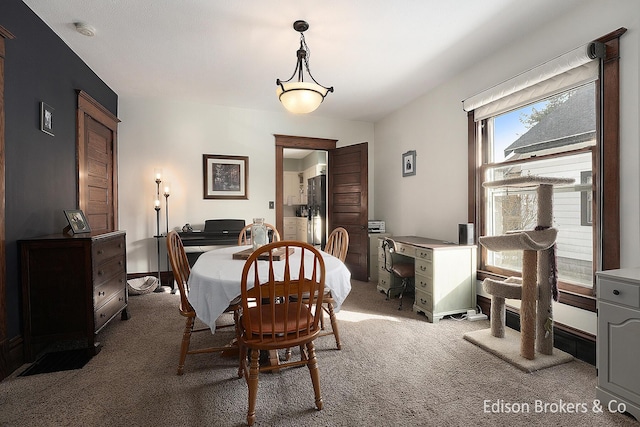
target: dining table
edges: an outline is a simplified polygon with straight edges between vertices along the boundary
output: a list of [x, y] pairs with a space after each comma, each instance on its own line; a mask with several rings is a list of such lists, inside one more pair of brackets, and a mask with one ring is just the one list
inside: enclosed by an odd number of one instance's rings
[[[215, 332], [216, 319], [223, 313], [231, 301], [240, 295], [241, 287], [242, 273], [246, 260], [234, 258], [234, 254], [245, 251], [252, 246], [230, 246], [216, 249], [203, 253], [197, 260], [193, 266], [188, 280], [189, 291], [188, 300], [195, 310], [198, 318], [211, 328], [211, 332]], [[338, 311], [351, 290], [350, 272], [341, 260], [325, 252], [320, 251], [325, 264], [325, 291], [330, 290], [334, 301], [334, 311]], [[297, 271], [301, 258], [302, 249], [298, 247], [289, 256], [292, 267], [291, 275], [292, 279], [297, 278]], [[273, 261], [275, 280], [283, 280], [285, 260]], [[258, 272], [260, 280], [268, 278], [269, 261], [258, 261]], [[309, 278], [312, 273], [313, 255], [308, 249], [305, 253], [305, 270]], [[249, 277], [248, 286], [253, 287], [253, 278]]]

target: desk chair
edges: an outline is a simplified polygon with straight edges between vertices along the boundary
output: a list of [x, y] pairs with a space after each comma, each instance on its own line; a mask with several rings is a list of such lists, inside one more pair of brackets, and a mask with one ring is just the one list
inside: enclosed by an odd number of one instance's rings
[[[186, 322], [183, 335], [177, 371], [178, 376], [183, 374], [186, 356], [189, 354], [194, 354], [218, 352], [229, 350], [231, 346], [205, 348], [201, 349], [190, 350], [190, 340], [192, 332], [198, 332], [207, 331], [211, 333], [210, 328], [204, 328], [194, 329], [194, 322], [197, 315], [194, 309], [188, 301], [188, 281], [190, 274], [190, 268], [181, 238], [176, 231], [172, 230], [167, 236], [167, 252], [170, 260], [175, 282], [177, 283], [180, 294], [180, 301], [179, 310], [180, 314], [186, 318]], [[233, 312], [234, 319], [234, 323], [220, 326], [216, 326], [216, 330], [231, 327], [236, 327], [236, 340], [239, 333], [238, 325], [240, 305], [240, 298], [238, 297], [231, 302], [229, 306], [225, 309], [225, 313]], [[239, 367], [238, 376], [242, 376]]]
[[[245, 226], [241, 231], [238, 238], [238, 246], [247, 245], [251, 245], [251, 238], [247, 236], [247, 232], [251, 230], [253, 223], [252, 223]], [[281, 240], [280, 235], [275, 226], [264, 222], [264, 225], [267, 229], [268, 234], [270, 237], [270, 242], [276, 242]]]
[[[292, 241], [282, 241], [268, 244], [251, 254], [244, 265], [241, 281], [241, 299], [242, 313], [239, 338], [241, 367], [248, 385], [248, 401], [247, 424], [252, 426], [256, 418], [255, 410], [258, 387], [258, 377], [260, 372], [292, 366], [306, 365], [309, 370], [315, 396], [315, 405], [318, 410], [322, 409], [323, 403], [320, 391], [319, 373], [313, 340], [320, 334], [319, 322], [321, 315], [325, 281], [325, 263], [319, 251], [307, 243]], [[269, 351], [290, 348], [300, 346], [301, 360], [282, 362], [275, 366], [259, 366], [259, 351]], [[274, 270], [274, 257], [280, 252], [284, 258], [285, 266], [282, 280], [276, 280]], [[269, 252], [268, 273], [259, 276], [258, 260], [265, 252]], [[310, 258], [306, 262], [294, 262], [289, 257], [289, 248], [302, 251], [301, 261]], [[247, 370], [247, 354], [250, 349], [250, 365]]]
[[[413, 263], [407, 262], [395, 262], [393, 255], [397, 250], [395, 241], [390, 238], [384, 238], [382, 245], [384, 256], [384, 264], [383, 268], [401, 280], [401, 286], [391, 286], [387, 291], [387, 299], [390, 299], [391, 291], [395, 289], [401, 289], [399, 300], [400, 302], [398, 310], [402, 309], [403, 296], [410, 283], [410, 281], [415, 275], [415, 267]], [[386, 256], [388, 252], [390, 256]]]

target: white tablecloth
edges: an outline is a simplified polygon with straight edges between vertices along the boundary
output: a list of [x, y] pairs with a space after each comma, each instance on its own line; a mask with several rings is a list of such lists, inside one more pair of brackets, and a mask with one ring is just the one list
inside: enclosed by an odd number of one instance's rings
[[[222, 314], [232, 300], [240, 294], [242, 271], [246, 261], [233, 259], [232, 255], [251, 246], [234, 246], [213, 250], [205, 253], [200, 256], [192, 268], [188, 283], [190, 288], [188, 296], [189, 301], [194, 308], [198, 317], [215, 332], [215, 320]], [[337, 258], [321, 251], [325, 264], [325, 289], [331, 290], [335, 302], [334, 310], [339, 311], [341, 305], [351, 290], [350, 273], [344, 264]], [[267, 277], [268, 261], [259, 261], [259, 274], [262, 279]], [[296, 248], [295, 253], [289, 256], [293, 266], [299, 265], [300, 249]], [[312, 261], [305, 256], [305, 262], [309, 262], [305, 267], [305, 271], [310, 273], [312, 269]], [[274, 265], [281, 265], [281, 269], [275, 271], [282, 273], [284, 266], [284, 261], [277, 261]], [[291, 273], [294, 279], [297, 274], [297, 270]], [[282, 276], [275, 279], [281, 280]]]

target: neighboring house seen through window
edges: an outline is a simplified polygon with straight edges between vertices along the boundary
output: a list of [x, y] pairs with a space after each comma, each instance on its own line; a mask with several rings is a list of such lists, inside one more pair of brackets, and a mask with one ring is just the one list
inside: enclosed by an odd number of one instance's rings
[[[483, 182], [530, 175], [569, 178], [574, 178], [576, 185], [560, 187], [554, 187], [553, 204], [553, 226], [559, 230], [557, 241], [557, 265], [560, 280], [589, 288], [593, 287], [593, 228], [583, 226], [583, 189], [590, 194], [591, 186], [580, 185], [587, 174], [591, 178], [593, 158], [592, 149], [596, 144], [596, 123], [595, 84], [591, 83], [494, 117], [483, 120], [478, 125], [488, 127], [487, 135]], [[534, 186], [520, 189], [499, 187], [484, 189], [485, 194], [484, 201], [485, 235], [502, 235], [514, 230], [533, 230], [537, 225], [537, 208], [536, 191]], [[488, 252], [483, 266], [489, 270], [522, 272], [522, 251]]]

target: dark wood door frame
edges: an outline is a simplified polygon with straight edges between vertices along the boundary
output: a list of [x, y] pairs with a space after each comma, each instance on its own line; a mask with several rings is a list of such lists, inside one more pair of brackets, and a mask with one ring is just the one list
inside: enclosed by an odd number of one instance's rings
[[0, 25], [0, 381], [8, 376], [10, 368], [9, 355], [9, 344], [7, 335], [6, 294], [6, 241], [5, 202], [6, 198], [5, 189], [5, 124], [4, 89], [4, 71], [5, 49], [5, 39], [14, 39], [15, 37], [7, 30]]
[[283, 135], [275, 135], [276, 163], [275, 177], [276, 187], [276, 198], [275, 202], [276, 216], [276, 227], [281, 233], [284, 229], [283, 212], [283, 203], [284, 199], [283, 192], [283, 177], [284, 167], [283, 154], [284, 148], [292, 148], [329, 151], [336, 148], [337, 139], [328, 139], [307, 137]]

